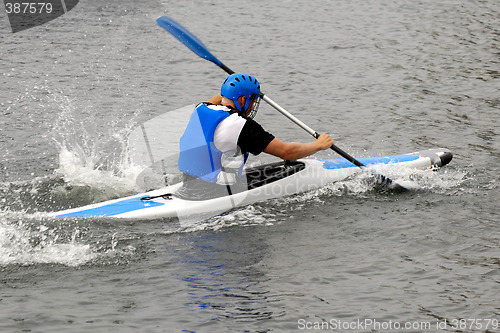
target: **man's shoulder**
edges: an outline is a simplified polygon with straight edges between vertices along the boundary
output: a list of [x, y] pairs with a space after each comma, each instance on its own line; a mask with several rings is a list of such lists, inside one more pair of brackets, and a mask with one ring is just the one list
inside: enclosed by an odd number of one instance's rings
[[255, 131], [265, 131], [261, 125], [256, 121], [252, 119], [246, 119], [246, 123], [245, 124], [246, 130]]
[[222, 120], [222, 121], [219, 125], [219, 127], [237, 127], [241, 130], [242, 127], [247, 123], [247, 119], [240, 117], [237, 113], [233, 113], [229, 115], [229, 116]]
[[217, 105], [203, 102], [197, 105], [196, 108], [201, 107], [203, 106], [212, 110], [220, 111], [224, 111], [228, 112], [232, 111], [227, 106], [221, 105]]

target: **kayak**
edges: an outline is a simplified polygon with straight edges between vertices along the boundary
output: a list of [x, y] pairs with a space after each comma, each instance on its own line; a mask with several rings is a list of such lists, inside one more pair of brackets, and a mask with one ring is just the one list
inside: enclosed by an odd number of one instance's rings
[[[53, 217], [107, 217], [132, 219], [181, 218], [190, 218], [198, 216], [214, 216], [235, 208], [274, 198], [282, 197], [317, 189], [329, 183], [340, 181], [362, 170], [343, 158], [331, 159], [300, 159], [296, 161], [285, 161], [272, 163], [246, 169], [247, 189], [241, 192], [210, 199], [202, 199], [190, 200], [176, 196], [176, 192], [183, 184], [182, 182], [159, 189], [126, 197], [66, 210], [50, 213]], [[442, 148], [437, 148], [419, 152], [389, 156], [361, 157], [358, 160], [369, 168], [376, 165], [399, 166], [407, 168], [426, 169], [442, 167], [450, 162], [453, 155], [449, 150]]]

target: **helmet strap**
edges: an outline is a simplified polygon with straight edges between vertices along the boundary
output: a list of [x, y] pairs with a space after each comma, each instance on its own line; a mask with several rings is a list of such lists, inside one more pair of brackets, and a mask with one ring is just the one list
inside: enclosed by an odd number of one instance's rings
[[239, 98], [239, 97], [233, 101], [237, 110], [244, 113], [246, 112], [248, 108], [250, 103], [249, 99], [245, 97], [245, 103], [244, 108], [240, 105]]
[[245, 112], [247, 112], [249, 108], [251, 101], [251, 99], [250, 98], [246, 98], [245, 108]]
[[237, 99], [233, 100], [233, 101], [236, 109], [241, 112], [242, 111], [241, 108], [240, 104], [238, 99]]

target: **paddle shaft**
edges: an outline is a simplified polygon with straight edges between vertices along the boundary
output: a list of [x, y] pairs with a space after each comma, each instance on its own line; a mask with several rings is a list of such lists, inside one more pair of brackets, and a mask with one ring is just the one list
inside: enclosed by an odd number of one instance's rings
[[[265, 94], [261, 93], [261, 98], [268, 104], [307, 132], [316, 139], [321, 135], [314, 130], [304, 123], [278, 104]], [[365, 167], [365, 165], [357, 160], [341, 149], [334, 144], [329, 149], [331, 149], [350, 162], [357, 166], [361, 168]], [[234, 73], [231, 69], [222, 63], [218, 66], [225, 71], [230, 75]]]
[[[316, 139], [321, 135], [315, 131], [307, 125], [279, 105], [266, 95], [262, 94], [262, 99], [271, 106], [290, 120], [303, 129]], [[349, 161], [355, 165], [361, 168], [365, 166], [365, 165], [354, 158], [335, 145], [333, 143], [330, 148]]]

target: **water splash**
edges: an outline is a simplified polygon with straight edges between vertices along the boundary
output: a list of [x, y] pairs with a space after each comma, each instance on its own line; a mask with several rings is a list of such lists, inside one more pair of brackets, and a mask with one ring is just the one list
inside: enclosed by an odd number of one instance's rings
[[116, 224], [100, 223], [90, 219], [56, 219], [49, 217], [44, 213], [29, 214], [18, 212], [0, 212], [0, 266], [15, 265], [21, 265], [56, 264], [73, 267], [85, 265], [116, 265], [127, 264], [132, 260], [143, 255], [145, 251], [141, 251], [141, 243], [136, 244], [140, 238], [136, 233], [129, 230], [122, 231], [116, 228]]
[[[80, 188], [84, 187], [90, 189], [95, 194], [94, 198], [96, 201], [126, 195], [136, 191], [136, 179], [142, 170], [142, 166], [137, 166], [131, 163], [128, 155], [127, 138], [134, 124], [133, 118], [127, 122], [116, 120], [105, 121], [100, 114], [86, 111], [85, 108], [77, 107], [69, 98], [59, 95], [53, 95], [53, 104], [57, 104], [61, 111], [52, 129], [52, 135], [59, 152], [59, 167], [54, 171], [63, 178], [67, 186], [68, 192], [72, 191], [75, 187]], [[83, 117], [81, 113], [89, 115]]]
[[[41, 212], [52, 211], [126, 195], [136, 191], [135, 179], [142, 169], [129, 162], [126, 136], [135, 124], [136, 114], [126, 117], [112, 117], [106, 120], [101, 112], [94, 112], [91, 106], [82, 105], [61, 93], [46, 92], [42, 89], [44, 93], [40, 103], [41, 111], [36, 113], [31, 121], [35, 124], [43, 124], [44, 130], [41, 136], [45, 143], [53, 143], [58, 151], [59, 163], [51, 173], [37, 177], [32, 165], [31, 178], [14, 180], [6, 178], [0, 185], [0, 265], [60, 264], [70, 266], [79, 266], [94, 262], [119, 263], [135, 255], [135, 248], [130, 245], [121, 246], [122, 240], [119, 236], [110, 236], [108, 230], [96, 232], [95, 227], [70, 221], [54, 221]], [[50, 115], [50, 119], [44, 119], [42, 115]], [[86, 234], [88, 227], [93, 231]]]
[[284, 211], [274, 210], [268, 210], [262, 209], [261, 205], [258, 204], [254, 205], [250, 205], [240, 208], [232, 210], [226, 213], [200, 220], [193, 220], [183, 219], [180, 227], [173, 232], [180, 233], [193, 232], [207, 230], [214, 230], [214, 231], [235, 226], [253, 226], [258, 225], [271, 226], [286, 218], [286, 215]]
[[[462, 185], [470, 179], [469, 173], [465, 170], [460, 170], [453, 166], [447, 166], [442, 168], [424, 169], [426, 170], [411, 168], [409, 168], [403, 165], [398, 165], [389, 164], [385, 165], [379, 165], [375, 166], [375, 171], [388, 176], [395, 181], [411, 190], [436, 193], [438, 194], [447, 195], [455, 194], [463, 187]], [[362, 175], [362, 177], [366, 177], [366, 175]]]
[[25, 215], [21, 216], [17, 223], [11, 223], [6, 220], [13, 220], [13, 212], [7, 216], [3, 212], [0, 221], [0, 265], [21, 264], [21, 265], [44, 264], [60, 264], [70, 266], [78, 266], [87, 263], [95, 258], [96, 254], [91, 251], [90, 245], [80, 243], [78, 240], [80, 232], [78, 228], [74, 229], [69, 239], [62, 239], [64, 233], [57, 229], [43, 224], [27, 222]]

